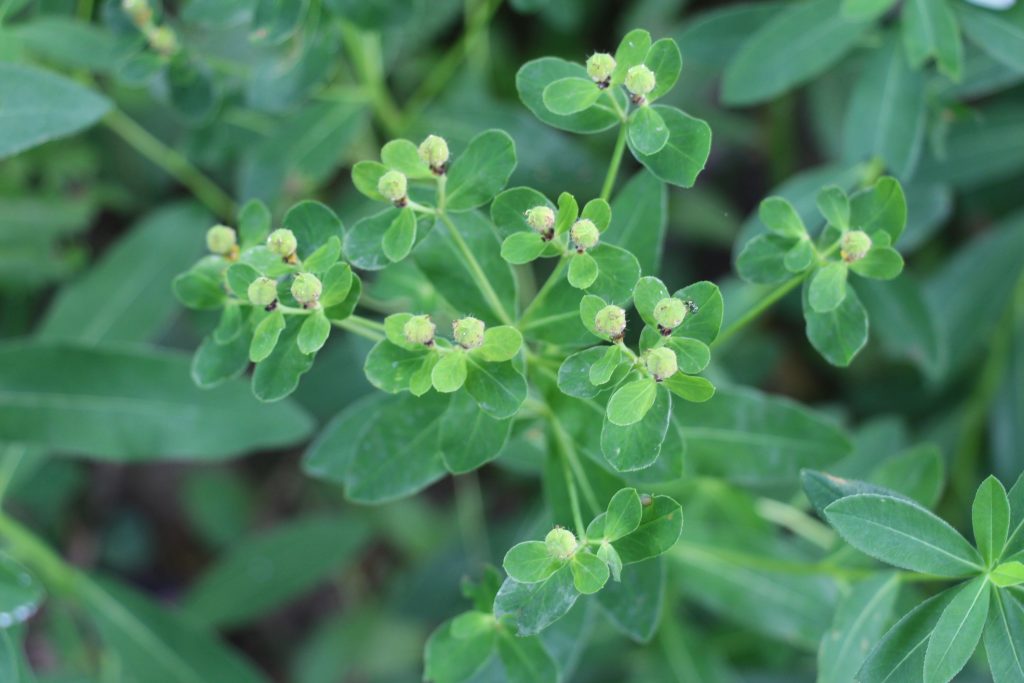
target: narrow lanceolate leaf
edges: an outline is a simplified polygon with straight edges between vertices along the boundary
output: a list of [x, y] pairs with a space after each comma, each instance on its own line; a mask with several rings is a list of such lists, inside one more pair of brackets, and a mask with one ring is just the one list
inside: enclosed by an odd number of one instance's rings
[[991, 602], [990, 595], [992, 589], [986, 577], [980, 576], [961, 587], [945, 609], [937, 622], [927, 645], [924, 663], [924, 679], [929, 682], [944, 683], [951, 680], [962, 669], [973, 654], [982, 636]]
[[878, 559], [898, 567], [940, 576], [957, 577], [972, 575], [981, 571], [981, 559], [976, 550], [950, 525], [926, 509], [912, 502], [898, 498], [874, 494], [859, 494], [838, 500], [825, 508], [826, 517], [846, 541], [859, 550]]
[[854, 586], [837, 608], [831, 630], [822, 638], [818, 654], [818, 683], [852, 683], [865, 660], [872, 645], [876, 643], [890, 621], [894, 604], [901, 584], [898, 574], [893, 573], [881, 573]]
[[872, 650], [856, 678], [859, 683], [896, 683], [906, 681], [921, 681], [926, 649], [932, 631], [946, 607], [952, 600], [957, 591], [953, 587], [931, 598], [915, 608], [892, 627]]
[[1007, 11], [999, 12], [973, 7], [965, 3], [957, 5], [958, 15], [964, 32], [970, 41], [994, 59], [1019, 72], [1024, 70], [1024, 7], [1019, 3]]
[[987, 623], [984, 632], [984, 645], [994, 683], [1024, 683], [1024, 604], [1008, 590], [993, 590]]
[[1024, 563], [1015, 560], [1001, 563], [993, 569], [990, 575], [991, 580], [993, 584], [999, 587], [1019, 586], [1024, 583]]
[[946, 0], [908, 0], [902, 14], [902, 24], [903, 38], [908, 58], [912, 66], [919, 67], [930, 58], [934, 58], [938, 65], [940, 71], [954, 80], [959, 80], [963, 71], [963, 46], [955, 14], [952, 5]]
[[1005, 489], [999, 480], [993, 476], [989, 476], [978, 488], [972, 508], [972, 519], [976, 545], [985, 563], [990, 566], [1001, 557], [1008, 535], [1010, 520], [1010, 506]]

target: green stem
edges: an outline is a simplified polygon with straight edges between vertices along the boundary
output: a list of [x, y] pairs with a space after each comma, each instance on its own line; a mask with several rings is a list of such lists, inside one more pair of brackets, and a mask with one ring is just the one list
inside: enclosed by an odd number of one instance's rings
[[718, 336], [711, 344], [711, 349], [720, 346], [726, 341], [763, 313], [774, 304], [802, 283], [807, 277], [806, 273], [797, 276], [779, 285], [765, 296], [754, 306], [749, 309], [736, 320], [722, 330]]
[[2, 504], [8, 489], [21, 464], [28, 449], [27, 445], [21, 444], [9, 444], [0, 457], [0, 504]]
[[836, 535], [830, 528], [796, 507], [768, 498], [761, 498], [756, 501], [756, 510], [759, 516], [768, 521], [784, 528], [826, 550], [830, 549], [835, 545]]
[[496, 316], [505, 324], [510, 325], [514, 323], [503, 306], [499, 297], [489, 281], [471, 250], [459, 231], [446, 213], [439, 212], [438, 216], [445, 224], [453, 242], [463, 258], [471, 276]]
[[[568, 256], [563, 256], [556, 265], [552, 272], [524, 311], [520, 319], [521, 324], [528, 320], [533, 311], [548, 295], [550, 291], [557, 283], [561, 281], [562, 275], [569, 262]], [[520, 326], [521, 331], [529, 327], [528, 325], [524, 327]]]
[[602, 189], [600, 197], [607, 201], [611, 195], [622, 159], [626, 142], [628, 127], [624, 122], [620, 127], [619, 133], [616, 141], [611, 160]]
[[565, 459], [578, 482], [588, 505], [595, 516], [602, 511], [596, 495], [578, 457], [572, 440], [554, 411], [548, 410], [548, 418], [554, 432], [556, 440]]
[[8, 552], [16, 559], [32, 568], [53, 591], [54, 588], [58, 592], [71, 591], [79, 577], [78, 572], [68, 564], [30, 530], [19, 522], [0, 511], [0, 537], [5, 541]]
[[581, 538], [585, 536], [586, 528], [583, 522], [579, 497], [574, 476], [564, 449], [559, 448], [558, 453], [562, 464], [563, 474], [566, 481], [566, 486], [568, 493], [577, 537]]
[[363, 31], [349, 22], [341, 21], [341, 31], [346, 50], [360, 80], [370, 96], [371, 105], [378, 120], [389, 137], [397, 137], [402, 129], [402, 115], [387, 89], [384, 77], [379, 35]]
[[489, 542], [486, 528], [484, 524], [485, 516], [483, 499], [477, 474], [473, 471], [454, 478], [456, 513], [464, 544], [467, 555], [482, 563], [486, 562], [490, 555]]
[[334, 326], [341, 328], [375, 342], [385, 339], [384, 328], [383, 324], [357, 315], [352, 315], [347, 318], [340, 320], [333, 320], [331, 321]]
[[183, 184], [209, 209], [221, 219], [225, 221], [234, 221], [236, 209], [233, 199], [189, 161], [186, 157], [162, 142], [120, 110], [112, 109], [102, 121], [105, 125], [143, 156]]

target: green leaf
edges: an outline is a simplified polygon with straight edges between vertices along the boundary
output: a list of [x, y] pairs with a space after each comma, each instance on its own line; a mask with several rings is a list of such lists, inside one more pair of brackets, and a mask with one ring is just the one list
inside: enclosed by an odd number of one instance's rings
[[881, 280], [889, 280], [897, 277], [903, 270], [904, 262], [900, 253], [891, 247], [885, 246], [873, 245], [864, 258], [850, 264], [850, 270], [863, 277]]
[[649, 106], [642, 106], [635, 110], [630, 119], [628, 125], [629, 142], [632, 148], [640, 154], [651, 155], [655, 154], [663, 149], [669, 140], [669, 130], [661, 116], [656, 110]]
[[932, 444], [923, 444], [897, 455], [889, 457], [871, 473], [870, 480], [882, 486], [902, 494], [930, 508], [938, 502], [945, 484], [945, 462], [938, 447]]
[[783, 238], [798, 239], [803, 240], [807, 234], [807, 230], [802, 220], [791, 203], [783, 197], [773, 196], [765, 199], [760, 203], [758, 213], [761, 222], [773, 233]]
[[995, 60], [1018, 72], [1024, 71], [1024, 21], [1021, 7], [1017, 5], [1003, 12], [998, 12], [971, 6], [966, 4], [959, 4], [956, 8], [962, 29], [971, 42]]
[[612, 214], [611, 208], [607, 201], [600, 198], [596, 198], [587, 202], [584, 207], [580, 217], [592, 221], [600, 232], [604, 233], [608, 228], [611, 222]]
[[518, 582], [513, 579], [506, 579], [495, 598], [494, 613], [499, 622], [511, 624], [519, 636], [532, 636], [546, 628], [566, 614], [580, 596], [574, 585], [571, 567], [567, 563], [548, 578], [539, 582], [526, 584]]
[[276, 310], [264, 317], [255, 327], [249, 350], [249, 360], [254, 363], [258, 363], [266, 359], [274, 350], [281, 334], [286, 326], [284, 314], [280, 310]]
[[336, 264], [341, 254], [341, 241], [337, 235], [331, 235], [326, 241], [303, 261], [302, 268], [305, 271], [320, 275]]
[[589, 331], [594, 335], [600, 337], [604, 336], [596, 330], [595, 321], [597, 313], [601, 311], [608, 303], [602, 298], [598, 296], [590, 294], [586, 294], [579, 301], [578, 306], [579, 318]]
[[388, 172], [388, 168], [382, 163], [371, 161], [359, 161], [352, 167], [352, 181], [357, 190], [370, 199], [378, 201], [388, 201], [378, 192], [377, 187], [380, 179], [384, 174]]
[[682, 56], [676, 41], [670, 38], [663, 38], [654, 42], [644, 58], [644, 64], [651, 69], [655, 76], [656, 87], [645, 97], [648, 101], [653, 102], [668, 93], [677, 82], [682, 69]]
[[[378, 270], [386, 267], [393, 262], [384, 251], [384, 236], [401, 215], [402, 210], [393, 207], [357, 221], [346, 233], [344, 244], [344, 250], [346, 257], [355, 267], [367, 270]], [[416, 236], [421, 237], [429, 232], [435, 222], [433, 216], [424, 216], [417, 219]]]
[[855, 47], [864, 32], [872, 24], [844, 19], [839, 10], [840, 0], [812, 0], [787, 7], [765, 23], [742, 45], [725, 70], [722, 94], [724, 102], [731, 105], [750, 105], [769, 100], [823, 73]]
[[783, 264], [786, 270], [794, 274], [799, 274], [811, 267], [815, 260], [816, 255], [813, 245], [809, 239], [802, 239], [793, 244], [785, 254]]
[[519, 543], [512, 547], [505, 555], [503, 562], [503, 567], [508, 576], [521, 583], [535, 583], [547, 579], [564, 564], [553, 558], [547, 549], [545, 542], [533, 540]]
[[174, 294], [181, 303], [190, 308], [198, 310], [208, 310], [220, 308], [226, 297], [223, 282], [223, 272], [226, 266], [224, 259], [218, 256], [206, 256], [189, 270], [175, 277], [172, 283]]
[[508, 419], [500, 420], [490, 416], [482, 410], [468, 393], [459, 392], [452, 395], [450, 404], [442, 419], [440, 434], [440, 445], [445, 466], [453, 474], [465, 473], [476, 469], [498, 456], [508, 442], [512, 427], [512, 420]]
[[515, 327], [504, 325], [485, 329], [483, 344], [477, 349], [473, 351], [472, 355], [490, 363], [506, 361], [510, 360], [517, 356], [523, 344], [523, 339], [521, 334]]
[[569, 263], [568, 274], [567, 273], [569, 283], [574, 287], [578, 289], [586, 289], [593, 285], [599, 274], [598, 265], [594, 258], [588, 253], [583, 252], [573, 255]]
[[404, 139], [396, 139], [388, 142], [382, 147], [380, 155], [383, 165], [390, 169], [399, 171], [411, 179], [425, 179], [432, 178], [433, 174], [426, 162], [420, 158], [417, 146], [411, 141]]
[[72, 80], [37, 67], [3, 61], [0, 65], [0, 92], [4, 93], [5, 104], [0, 116], [0, 160], [52, 140], [72, 135], [92, 125], [108, 112], [112, 106], [109, 100]]
[[990, 576], [992, 583], [998, 587], [1002, 588], [1019, 585], [1024, 583], [1024, 563], [1017, 561], [1013, 561], [1000, 564], [992, 570]]
[[27, 621], [36, 614], [46, 596], [46, 592], [41, 583], [20, 564], [5, 554], [0, 554], [0, 616], [0, 632]]
[[298, 347], [297, 338], [303, 321], [297, 316], [291, 316], [272, 353], [255, 367], [252, 378], [252, 389], [255, 396], [262, 401], [270, 402], [279, 400], [291, 394], [297, 387], [301, 376], [311, 368], [313, 363], [313, 356], [302, 352]]
[[977, 491], [972, 508], [972, 521], [976, 545], [986, 565], [990, 566], [1001, 557], [1008, 537], [1010, 518], [1010, 506], [1005, 488], [997, 478], [991, 475], [982, 482]]
[[566, 192], [562, 192], [558, 198], [558, 209], [556, 213], [555, 232], [560, 235], [570, 230], [571, 226], [576, 222], [579, 212], [578, 204], [574, 196]]
[[634, 145], [631, 134], [629, 138], [629, 145], [636, 159], [648, 169], [651, 173], [664, 182], [684, 188], [692, 187], [698, 175], [704, 168], [710, 152], [711, 138], [711, 129], [705, 121], [692, 117], [676, 108], [660, 105], [647, 107], [659, 115], [668, 131], [668, 140], [660, 150], [648, 155]]
[[196, 385], [204, 389], [209, 389], [219, 385], [226, 381], [239, 377], [249, 366], [249, 357], [250, 335], [246, 332], [223, 344], [218, 342], [213, 335], [206, 336], [196, 351], [191, 362], [191, 376]]
[[791, 240], [768, 234], [762, 234], [756, 236], [747, 242], [738, 256], [736, 265], [738, 273], [742, 279], [752, 283], [761, 284], [775, 284], [791, 278], [793, 274], [786, 265], [786, 261], [789, 251], [796, 243]]
[[904, 499], [874, 494], [858, 494], [837, 500], [825, 509], [826, 518], [850, 545], [873, 557], [898, 567], [940, 576], [957, 577], [968, 576], [981, 571], [979, 555], [955, 529], [923, 507]]
[[963, 47], [955, 14], [951, 6], [944, 0], [909, 0], [901, 13], [903, 41], [911, 66], [918, 68], [930, 58], [935, 58], [940, 71], [956, 82], [961, 78], [963, 71]]
[[[555, 211], [556, 207], [541, 193], [528, 187], [517, 187], [502, 191], [496, 196], [490, 207], [491, 218], [500, 236], [504, 238], [520, 233], [534, 233], [533, 228], [526, 222], [526, 212], [534, 207], [545, 206]], [[576, 220], [574, 215], [571, 220]]]
[[926, 681], [950, 681], [957, 675], [974, 653], [983, 633], [990, 605], [990, 587], [986, 577], [980, 576], [962, 586], [945, 609], [936, 624], [927, 645], [924, 663], [924, 677]]
[[610, 398], [607, 408], [607, 418], [613, 425], [628, 426], [642, 420], [654, 404], [657, 394], [657, 384], [652, 378], [646, 377], [628, 383], [619, 388]]
[[477, 402], [481, 409], [493, 417], [500, 419], [509, 418], [516, 414], [526, 399], [527, 393], [527, 383], [523, 376], [510, 361], [492, 363], [488, 362], [479, 362], [471, 355], [468, 359], [468, 374], [465, 379], [466, 389]]
[[442, 356], [433, 368], [431, 374], [432, 385], [438, 391], [444, 393], [454, 392], [461, 388], [466, 381], [468, 372], [466, 355], [463, 351], [454, 350]]
[[1004, 555], [1007, 557], [1012, 557], [1024, 550], [1024, 474], [1023, 472], [1008, 494], [1011, 507], [1010, 529]]
[[569, 356], [562, 362], [558, 374], [558, 387], [565, 394], [579, 398], [592, 398], [602, 391], [606, 387], [598, 386], [592, 381], [593, 367], [610, 353], [614, 346], [597, 346], [580, 351]]
[[611, 303], [622, 305], [627, 303], [640, 276], [640, 265], [635, 256], [625, 249], [609, 244], [599, 244], [598, 246], [582, 255], [578, 254], [572, 258], [574, 262], [581, 256], [591, 256], [597, 265], [598, 271], [597, 277], [587, 289], [590, 294], [600, 297]]
[[923, 681], [922, 674], [927, 644], [937, 621], [954, 596], [955, 589], [949, 589], [917, 606], [890, 629], [869, 654], [856, 679], [862, 683], [879, 683], [899, 681]]
[[660, 279], [650, 276], [639, 278], [634, 288], [633, 295], [634, 306], [646, 324], [653, 327], [657, 325], [653, 312], [658, 302], [670, 296], [666, 287]]
[[711, 382], [703, 377], [686, 375], [678, 372], [663, 381], [662, 385], [674, 394], [688, 402], [701, 403], [708, 401], [714, 396], [715, 388]]
[[843, 16], [849, 19], [857, 21], [867, 21], [876, 19], [885, 13], [895, 4], [896, 0], [843, 0], [842, 7], [842, 12]]
[[558, 666], [544, 647], [540, 638], [524, 638], [516, 637], [502, 630], [498, 635], [498, 653], [505, 672], [506, 680], [510, 683], [557, 683], [559, 679]]
[[457, 638], [452, 633], [452, 619], [437, 628], [426, 642], [424, 680], [436, 683], [460, 683], [470, 678], [480, 670], [491, 657], [494, 649], [496, 633], [493, 629], [477, 633], [469, 637]]
[[644, 63], [645, 58], [651, 48], [652, 42], [651, 35], [644, 29], [634, 29], [624, 36], [617, 47], [614, 57], [616, 64], [611, 80], [611, 86], [619, 85], [624, 82], [626, 74], [631, 67]]
[[612, 220], [607, 230], [601, 234], [602, 243], [620, 246], [635, 255], [643, 272], [657, 272], [660, 268], [661, 257], [667, 225], [667, 187], [650, 172], [642, 171], [633, 176], [615, 195], [611, 206]]
[[598, 548], [596, 556], [607, 564], [613, 581], [617, 584], [621, 581], [621, 574], [623, 566], [622, 560], [618, 553], [609, 542], [602, 542]]
[[668, 391], [663, 388], [656, 388], [653, 403], [641, 418], [628, 426], [620, 426], [612, 422], [607, 415], [603, 421], [601, 432], [601, 450], [609, 464], [619, 472], [633, 471], [650, 467], [659, 457], [669, 426], [672, 401]]
[[606, 347], [602, 356], [590, 366], [588, 376], [590, 383], [599, 387], [609, 382], [615, 372], [621, 365], [623, 354], [622, 348], [619, 344], [614, 344]]
[[305, 200], [294, 205], [285, 214], [282, 221], [283, 226], [291, 230], [295, 235], [297, 242], [297, 255], [303, 259], [310, 258], [316, 251], [333, 237], [341, 241], [344, 237], [344, 231], [342, 223], [335, 213], [327, 206], [317, 201]]
[[321, 279], [323, 287], [319, 301], [320, 305], [327, 311], [328, 316], [334, 319], [340, 319], [338, 312], [331, 309], [345, 302], [354, 288], [355, 280], [350, 266], [346, 263], [336, 263], [328, 269]]
[[691, 338], [672, 336], [666, 340], [665, 345], [676, 353], [679, 371], [688, 374], [696, 374], [703, 371], [708, 365], [710, 361], [710, 348], [702, 342]]
[[831, 630], [822, 637], [818, 653], [818, 681], [825, 683], [853, 682], [865, 659], [869, 645], [877, 642], [890, 620], [901, 584], [899, 577], [896, 573], [881, 573], [856, 584], [837, 606]]
[[194, 582], [183, 600], [183, 610], [200, 622], [219, 628], [228, 628], [249, 622], [300, 596], [326, 580], [345, 564], [355, 559], [369, 537], [369, 529], [363, 520], [336, 516], [312, 516], [285, 523], [269, 531], [252, 535], [237, 542]]
[[589, 551], [582, 549], [573, 556], [570, 562], [575, 587], [581, 594], [588, 595], [600, 591], [608, 581], [610, 576], [610, 571], [607, 564]]
[[624, 564], [630, 564], [655, 557], [669, 550], [676, 542], [682, 532], [683, 516], [681, 506], [670, 497], [662, 495], [654, 495], [648, 504], [644, 505], [640, 524], [635, 531], [613, 543], [614, 548], [618, 551]]
[[238, 262], [230, 265], [225, 272], [225, 279], [229, 288], [236, 296], [244, 301], [248, 301], [248, 288], [250, 284], [261, 276], [260, 271], [255, 268], [250, 264], [242, 262]]
[[[564, 78], [588, 78], [585, 68], [579, 64], [552, 57], [546, 57], [528, 62], [521, 67], [516, 75], [516, 86], [521, 101], [539, 120], [553, 127], [570, 132], [588, 134], [602, 132], [621, 122], [613, 108], [599, 104], [576, 114], [566, 115], [553, 114], [543, 103], [543, 93], [549, 84]], [[609, 91], [622, 108], [626, 106], [626, 97], [624, 93]]]
[[502, 130], [488, 130], [479, 134], [472, 139], [463, 153], [452, 162], [447, 174], [447, 210], [454, 212], [466, 211], [482, 205], [491, 200], [507, 183], [516, 166], [516, 156], [515, 145], [511, 137]]
[[830, 225], [846, 230], [849, 226], [850, 216], [850, 204], [845, 192], [835, 184], [822, 189], [818, 194], [816, 200], [817, 207]]
[[410, 207], [405, 207], [399, 211], [382, 237], [381, 248], [385, 256], [392, 262], [399, 262], [408, 255], [416, 241], [416, 219], [415, 215]]
[[539, 233], [532, 231], [528, 232], [518, 232], [508, 235], [501, 244], [501, 257], [513, 265], [522, 265], [533, 261], [538, 258], [549, 244]]
[[846, 296], [847, 265], [842, 262], [831, 262], [825, 266], [818, 269], [811, 278], [808, 290], [808, 302], [815, 313], [827, 313], [836, 309], [843, 301]]
[[9, 35], [21, 43], [29, 52], [42, 57], [47, 61], [64, 68], [109, 72], [115, 71], [131, 58], [138, 49], [138, 43], [130, 38], [113, 32], [98, 25], [58, 15], [39, 15], [27, 22], [20, 23], [11, 28]]
[[615, 541], [635, 531], [640, 525], [643, 510], [640, 498], [635, 488], [625, 488], [617, 492], [611, 499], [608, 504], [604, 525], [604, 540]]
[[809, 296], [810, 288], [806, 283], [803, 289], [803, 307], [807, 337], [818, 352], [831, 364], [842, 367], [848, 366], [867, 341], [868, 329], [867, 315], [854, 289], [850, 286], [846, 286], [846, 295], [835, 309], [826, 313], [818, 313], [812, 307]]
[[544, 106], [552, 113], [561, 116], [567, 116], [581, 112], [593, 106], [603, 92], [590, 78], [568, 77], [551, 82], [543, 89], [542, 98]]
[[1024, 605], [1008, 591], [994, 590], [984, 632], [984, 640], [985, 650], [994, 683], [1018, 683], [1024, 680]]
[[598, 603], [614, 625], [622, 632], [637, 643], [648, 643], [657, 631], [663, 607], [666, 576], [666, 563], [662, 557], [631, 565], [626, 571], [626, 580], [609, 583], [598, 595]]
[[688, 313], [682, 324], [674, 330], [673, 337], [688, 337], [710, 344], [717, 338], [724, 317], [724, 302], [720, 289], [714, 283], [707, 281], [700, 281], [676, 291], [673, 296], [685, 301], [691, 301], [698, 309], [694, 312]]
[[24, 659], [21, 643], [13, 630], [0, 630], [0, 678], [10, 683], [28, 683], [28, 679], [22, 673], [28, 666]]
[[296, 341], [299, 349], [302, 353], [313, 354], [320, 350], [326, 342], [331, 330], [331, 324], [322, 309], [317, 309], [307, 317], [300, 328]]

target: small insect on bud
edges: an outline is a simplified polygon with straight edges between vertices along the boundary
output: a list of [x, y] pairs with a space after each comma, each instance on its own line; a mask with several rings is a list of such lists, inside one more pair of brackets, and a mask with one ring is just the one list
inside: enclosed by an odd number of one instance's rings
[[427, 164], [435, 175], [444, 175], [446, 171], [449, 158], [449, 149], [445, 140], [438, 136], [434, 135], [430, 135], [418, 146], [418, 154], [422, 161]]
[[582, 219], [575, 222], [570, 231], [570, 236], [580, 254], [596, 246], [600, 239], [600, 232], [594, 223], [588, 219]]
[[154, 50], [165, 56], [169, 56], [178, 51], [178, 41], [176, 35], [173, 30], [167, 27], [162, 26], [154, 28], [148, 33], [148, 37], [150, 44]]
[[295, 278], [291, 287], [291, 292], [296, 301], [301, 304], [304, 308], [310, 308], [314, 306], [320, 297], [322, 290], [322, 283], [316, 276], [310, 273], [299, 273]]
[[684, 301], [673, 297], [660, 299], [653, 309], [653, 316], [658, 326], [659, 332], [664, 336], [670, 335], [674, 329], [682, 323], [689, 309]]
[[546, 534], [545, 541], [546, 549], [551, 556], [556, 559], [563, 560], [569, 559], [575, 552], [577, 548], [577, 540], [574, 534], [570, 531], [561, 527], [556, 527]]
[[406, 205], [407, 201], [407, 179], [405, 175], [400, 172], [392, 170], [387, 172], [381, 176], [378, 182], [377, 187], [378, 192], [398, 207], [402, 207]]
[[842, 239], [841, 246], [841, 256], [844, 261], [848, 263], [852, 263], [863, 259], [872, 246], [872, 239], [863, 231], [857, 230], [845, 233]]
[[429, 315], [418, 315], [410, 318], [403, 326], [403, 333], [407, 342], [411, 344], [416, 344], [423, 345], [428, 347], [433, 345], [436, 328]]
[[527, 223], [546, 240], [552, 239], [554, 235], [553, 229], [556, 217], [554, 211], [550, 208], [546, 206], [536, 206], [526, 211], [525, 215]]
[[595, 53], [589, 57], [586, 63], [586, 67], [588, 75], [601, 89], [607, 88], [610, 83], [610, 79], [616, 65], [615, 59], [609, 53]]
[[276, 307], [277, 297], [277, 284], [275, 280], [265, 277], [259, 277], [250, 284], [247, 291], [248, 297], [252, 304], [272, 310]]
[[475, 349], [482, 345], [484, 338], [485, 325], [481, 320], [468, 316], [453, 322], [453, 335], [455, 342], [463, 348], [467, 350]]
[[207, 230], [206, 237], [206, 243], [208, 248], [211, 253], [228, 256], [237, 250], [237, 242], [235, 230], [227, 226], [217, 224]]
[[614, 305], [607, 305], [596, 314], [594, 322], [596, 330], [601, 334], [607, 336], [613, 340], [621, 339], [624, 333], [626, 325], [626, 316], [624, 308]]
[[649, 350], [646, 354], [644, 359], [645, 367], [658, 382], [668, 378], [675, 374], [678, 370], [677, 359], [674, 351], [665, 347], [660, 347]]
[[289, 259], [294, 256], [297, 246], [297, 241], [294, 234], [291, 230], [284, 228], [272, 231], [267, 239], [267, 246], [271, 251], [284, 259]]
[[631, 94], [634, 104], [643, 104], [645, 101], [645, 96], [653, 90], [656, 84], [654, 72], [645, 65], [641, 64], [632, 67], [628, 70], [625, 79], [624, 84]]

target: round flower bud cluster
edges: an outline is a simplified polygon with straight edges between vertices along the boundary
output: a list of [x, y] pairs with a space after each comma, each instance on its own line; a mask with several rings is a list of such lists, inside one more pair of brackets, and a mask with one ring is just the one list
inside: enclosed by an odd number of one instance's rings
[[418, 315], [410, 318], [403, 326], [403, 333], [407, 342], [411, 344], [423, 345], [428, 347], [433, 345], [436, 328], [429, 315]]
[[218, 224], [208, 229], [206, 236], [206, 242], [209, 252], [227, 257], [230, 257], [237, 254], [237, 242], [235, 230], [227, 226]]
[[247, 294], [250, 301], [253, 305], [259, 306], [271, 310], [276, 307], [277, 299], [277, 284], [275, 280], [265, 277], [257, 277], [249, 286], [247, 290]]
[[870, 249], [872, 245], [872, 239], [863, 231], [858, 230], [844, 233], [841, 244], [841, 256], [844, 261], [848, 263], [852, 263], [863, 259]]
[[600, 237], [600, 232], [594, 223], [588, 219], [581, 219], [573, 225], [570, 232], [570, 236], [580, 254], [594, 247], [598, 244]]
[[418, 154], [422, 161], [427, 164], [435, 175], [444, 175], [447, 169], [449, 157], [449, 149], [445, 140], [438, 136], [434, 135], [430, 135], [418, 146]]
[[660, 382], [670, 377], [678, 371], [677, 358], [675, 354], [671, 349], [664, 347], [658, 347], [648, 351], [644, 359], [645, 366], [656, 381]]
[[613, 340], [621, 339], [624, 333], [626, 325], [626, 316], [624, 308], [614, 305], [607, 305], [596, 314], [594, 322], [596, 330], [601, 334], [606, 336]]
[[295, 278], [291, 287], [291, 292], [296, 301], [305, 308], [311, 308], [315, 306], [322, 292], [322, 283], [316, 276], [310, 273], [299, 273]]
[[483, 344], [484, 338], [485, 325], [481, 320], [468, 316], [453, 322], [453, 337], [456, 343], [464, 349], [469, 350], [477, 348]]
[[669, 297], [659, 300], [653, 310], [653, 316], [658, 326], [659, 331], [665, 336], [670, 335], [674, 329], [682, 323], [688, 311], [686, 303], [679, 299], [673, 297]]
[[377, 187], [378, 192], [398, 207], [402, 207], [406, 205], [407, 201], [407, 179], [405, 175], [398, 171], [391, 170], [381, 176], [378, 182]]
[[577, 548], [577, 540], [574, 534], [570, 531], [561, 527], [557, 527], [548, 532], [545, 538], [545, 545], [548, 552], [553, 558], [560, 560], [567, 560], [574, 554]]
[[528, 224], [531, 228], [543, 236], [545, 240], [550, 240], [553, 236], [553, 229], [556, 218], [554, 211], [550, 207], [544, 206], [538, 206], [528, 209], [525, 213], [525, 217]]
[[291, 230], [283, 228], [272, 231], [267, 239], [266, 243], [269, 250], [283, 259], [289, 260], [294, 257], [297, 247], [297, 241]]
[[586, 63], [586, 67], [588, 75], [601, 89], [607, 88], [616, 65], [615, 59], [609, 53], [595, 53], [589, 57]]
[[645, 65], [641, 64], [632, 67], [628, 70], [625, 79], [624, 84], [631, 94], [634, 104], [643, 104], [645, 101], [645, 96], [653, 90], [656, 84], [654, 72]]

